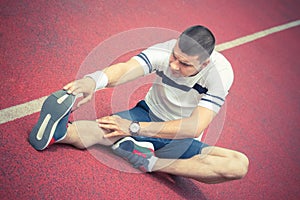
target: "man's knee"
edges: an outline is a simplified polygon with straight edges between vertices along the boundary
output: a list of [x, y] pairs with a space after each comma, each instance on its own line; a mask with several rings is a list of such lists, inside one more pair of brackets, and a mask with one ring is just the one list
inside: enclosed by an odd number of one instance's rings
[[247, 174], [249, 165], [249, 161], [248, 157], [244, 154], [239, 152], [233, 152], [231, 156], [227, 159], [230, 159], [229, 163], [230, 163], [229, 169], [225, 176], [230, 179], [240, 179], [244, 177]]

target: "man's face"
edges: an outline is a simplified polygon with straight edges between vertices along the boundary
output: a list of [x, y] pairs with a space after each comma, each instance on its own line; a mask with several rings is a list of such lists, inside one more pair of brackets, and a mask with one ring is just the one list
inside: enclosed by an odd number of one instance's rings
[[177, 42], [173, 50], [169, 59], [169, 66], [174, 77], [187, 77], [196, 75], [202, 69], [209, 63], [207, 62], [201, 64], [198, 58], [198, 56], [190, 56], [182, 52], [179, 47]]

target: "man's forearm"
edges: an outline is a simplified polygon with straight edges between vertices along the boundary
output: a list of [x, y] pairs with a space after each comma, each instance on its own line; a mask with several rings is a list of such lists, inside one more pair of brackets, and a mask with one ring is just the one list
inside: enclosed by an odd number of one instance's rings
[[164, 122], [140, 122], [141, 127], [140, 132], [139, 134], [143, 136], [152, 137], [162, 138], [173, 139], [194, 138], [198, 138], [204, 129], [205, 128], [198, 128], [202, 126], [196, 122], [192, 120], [186, 119], [181, 119], [179, 120], [175, 120]]
[[140, 134], [143, 136], [152, 137], [165, 138], [174, 139], [191, 138], [195, 138], [199, 137], [202, 133], [208, 126], [211, 122], [216, 114], [215, 112], [209, 109], [202, 107], [197, 107], [193, 112], [191, 116], [186, 118], [182, 118], [182, 119], [163, 122], [141, 122], [141, 127]]

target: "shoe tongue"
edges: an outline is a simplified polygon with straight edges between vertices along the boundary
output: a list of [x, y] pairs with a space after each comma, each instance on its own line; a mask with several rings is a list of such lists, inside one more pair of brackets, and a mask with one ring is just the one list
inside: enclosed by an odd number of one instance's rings
[[124, 141], [126, 142], [122, 142], [120, 145], [120, 148], [127, 151], [133, 152], [134, 148], [134, 143], [131, 141]]

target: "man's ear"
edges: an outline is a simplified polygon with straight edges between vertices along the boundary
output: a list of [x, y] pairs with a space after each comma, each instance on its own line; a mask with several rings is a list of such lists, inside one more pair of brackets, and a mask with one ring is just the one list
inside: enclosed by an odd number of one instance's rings
[[208, 58], [204, 63], [203, 61], [202, 68], [204, 68], [210, 63], [210, 59]]

